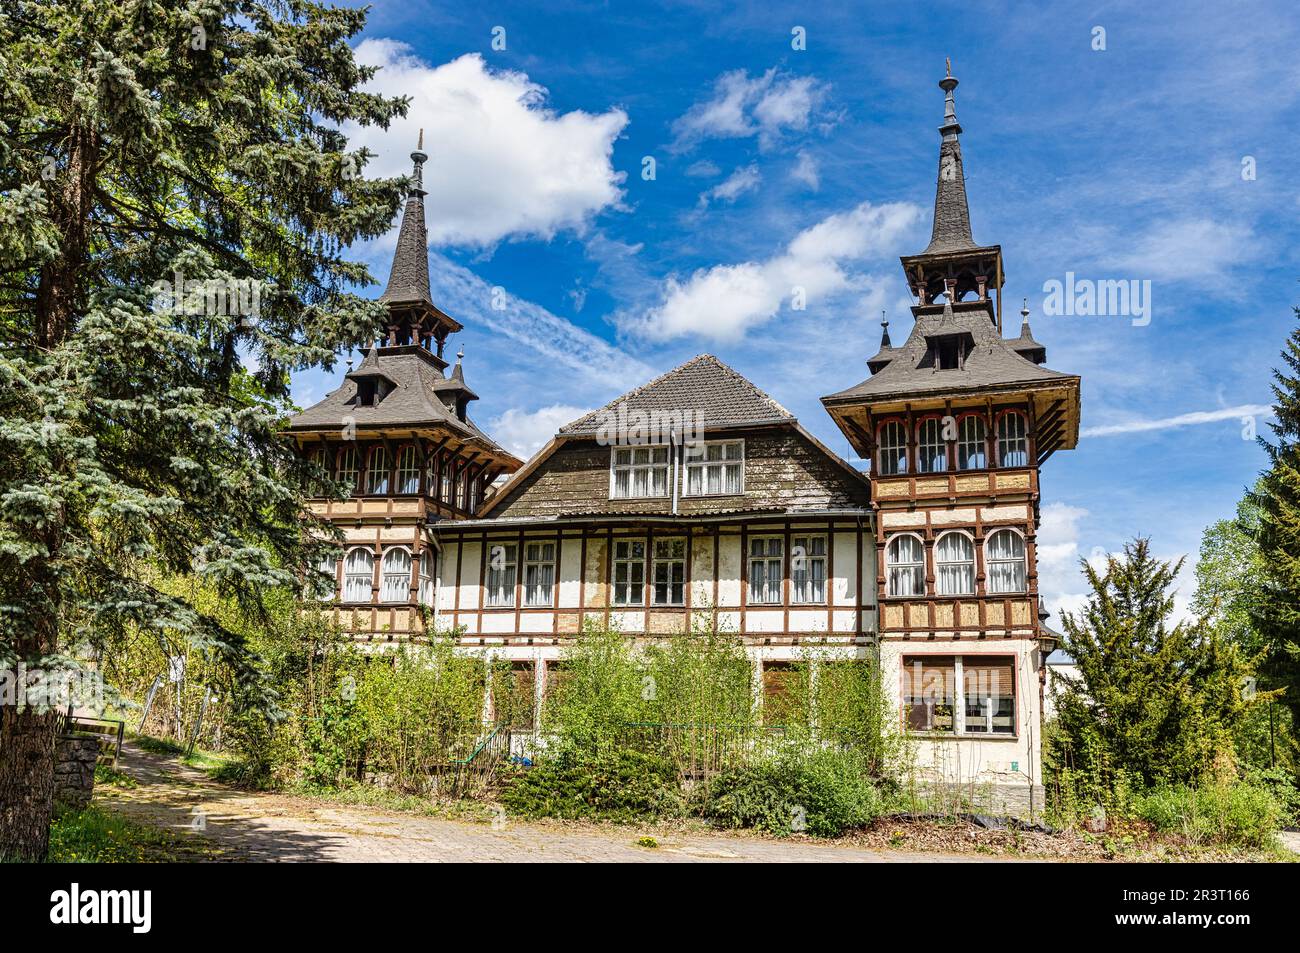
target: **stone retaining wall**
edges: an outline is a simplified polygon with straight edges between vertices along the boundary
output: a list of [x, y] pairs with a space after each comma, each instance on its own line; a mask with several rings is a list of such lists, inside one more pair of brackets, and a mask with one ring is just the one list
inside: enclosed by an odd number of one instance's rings
[[59, 735], [56, 741], [54, 799], [73, 808], [83, 808], [88, 805], [93, 795], [95, 767], [99, 752], [99, 739], [93, 735]]

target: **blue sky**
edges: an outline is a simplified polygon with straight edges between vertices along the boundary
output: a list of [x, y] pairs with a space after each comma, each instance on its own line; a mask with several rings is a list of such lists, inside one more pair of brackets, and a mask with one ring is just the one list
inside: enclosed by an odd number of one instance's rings
[[[1053, 609], [1080, 602], [1077, 559], [1146, 534], [1162, 556], [1195, 553], [1205, 524], [1228, 515], [1263, 463], [1263, 453], [1242, 434], [1246, 415], [1264, 432], [1270, 372], [1300, 300], [1293, 121], [1300, 87], [1295, 10], [1281, 3], [1215, 4], [942, 4], [485, 4], [378, 0], [358, 52], [383, 68], [374, 87], [413, 96], [410, 115], [387, 130], [352, 130], [377, 156], [372, 171], [405, 174], [417, 127], [426, 128], [428, 215], [435, 300], [463, 322], [466, 376], [482, 399], [470, 412], [508, 447], [527, 455], [561, 424], [701, 352], [713, 352], [771, 394], [838, 452], [852, 455], [818, 398], [864, 379], [885, 309], [897, 343], [912, 325], [899, 257], [928, 243], [941, 118], [944, 57], [951, 56], [975, 239], [1004, 247], [1007, 327], [1015, 332], [1021, 298], [1028, 297], [1035, 336], [1048, 347], [1048, 366], [1083, 375], [1083, 437], [1077, 450], [1056, 454], [1044, 467], [1040, 581]], [[1151, 281], [1151, 321], [1044, 314], [1045, 281], [1079, 278]], [[296, 377], [295, 399], [311, 404], [335, 385], [339, 371]], [[385, 279], [395, 233], [355, 251]], [[789, 307], [793, 284], [807, 288], [806, 310]], [[793, 49], [794, 28], [803, 27], [806, 49]]]

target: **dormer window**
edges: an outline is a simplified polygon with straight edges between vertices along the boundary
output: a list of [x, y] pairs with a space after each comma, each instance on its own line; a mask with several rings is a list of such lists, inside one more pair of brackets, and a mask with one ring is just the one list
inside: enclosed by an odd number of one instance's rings
[[949, 334], [927, 337], [928, 353], [928, 362], [934, 370], [953, 370], [960, 369], [973, 346], [973, 341], [969, 334]]

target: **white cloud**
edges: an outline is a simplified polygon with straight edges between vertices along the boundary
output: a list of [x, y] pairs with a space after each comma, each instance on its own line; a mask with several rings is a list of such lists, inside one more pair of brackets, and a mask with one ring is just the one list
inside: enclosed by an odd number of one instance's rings
[[672, 275], [662, 284], [660, 303], [641, 315], [621, 315], [617, 320], [623, 331], [636, 337], [662, 341], [693, 334], [721, 341], [736, 341], [750, 329], [771, 319], [792, 297], [796, 288], [802, 289], [808, 306], [839, 292], [867, 290], [869, 278], [845, 269], [846, 262], [863, 260], [892, 251], [902, 233], [920, 218], [920, 208], [910, 203], [893, 203], [877, 206], [865, 202], [850, 211], [831, 216], [798, 234], [781, 253], [767, 260], [701, 268], [683, 281]]
[[1080, 432], [1080, 437], [1101, 437], [1170, 429], [1229, 420], [1272, 416], [1273, 410], [1270, 406], [1247, 404], [1210, 411], [1192, 412], [1167, 418], [1148, 418], [1131, 420], [1120, 423], [1083, 428]]
[[804, 184], [814, 191], [818, 190], [820, 186], [819, 169], [818, 162], [811, 154], [804, 150], [800, 150], [797, 154], [797, 161], [790, 173], [791, 178]]
[[489, 69], [479, 54], [468, 54], [434, 68], [413, 55], [408, 45], [388, 39], [367, 39], [356, 48], [358, 61], [382, 68], [367, 86], [368, 91], [413, 97], [406, 117], [394, 120], [388, 130], [345, 124], [343, 128], [353, 146], [366, 146], [377, 155], [366, 172], [388, 176], [410, 174], [410, 154], [423, 127], [425, 150], [430, 156], [423, 173], [431, 244], [486, 247], [504, 239], [526, 237], [548, 239], [563, 229], [582, 232], [595, 214], [620, 202], [624, 175], [611, 167], [612, 145], [629, 120], [618, 107], [597, 115], [578, 110], [561, 114], [545, 106], [547, 91], [523, 73]]
[[685, 170], [685, 174], [690, 177], [711, 177], [720, 174], [721, 168], [714, 162], [710, 160], [700, 160], [693, 163]]
[[711, 98], [695, 104], [673, 123], [674, 141], [671, 148], [675, 151], [685, 151], [701, 141], [712, 138], [747, 138], [758, 135], [761, 147], [767, 148], [786, 131], [807, 129], [814, 114], [824, 102], [829, 87], [812, 77], [780, 74], [775, 67], [751, 79], [746, 70], [735, 70], [720, 75], [716, 80]]
[[708, 206], [711, 201], [718, 200], [728, 203], [734, 203], [738, 197], [757, 188], [761, 180], [761, 174], [756, 163], [745, 167], [738, 168], [726, 179], [712, 188], [700, 194], [698, 203], [701, 208]]
[[1077, 612], [1086, 601], [1084, 578], [1080, 570], [1079, 522], [1089, 515], [1087, 510], [1060, 502], [1052, 502], [1041, 506], [1041, 519], [1036, 538], [1038, 588], [1052, 617], [1048, 624], [1059, 631], [1061, 612]]
[[1165, 281], [1187, 281], [1199, 285], [1215, 282], [1234, 266], [1249, 259], [1253, 255], [1254, 233], [1245, 225], [1205, 219], [1184, 219], [1157, 223], [1133, 242], [1128, 252], [1120, 255], [1112, 262], [1112, 266], [1138, 278]]
[[499, 443], [522, 459], [528, 459], [550, 440], [562, 426], [585, 415], [590, 409], [561, 404], [553, 404], [529, 413], [517, 408], [511, 408], [491, 421], [489, 431]]

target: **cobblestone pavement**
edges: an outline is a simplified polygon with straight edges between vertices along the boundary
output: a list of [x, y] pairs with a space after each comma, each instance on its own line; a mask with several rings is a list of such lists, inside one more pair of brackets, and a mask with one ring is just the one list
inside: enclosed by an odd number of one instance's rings
[[169, 757], [146, 753], [128, 743], [124, 748], [120, 768], [139, 782], [133, 789], [106, 787], [96, 791], [96, 802], [140, 821], [206, 836], [231, 860], [272, 861], [396, 862], [693, 862], [716, 861], [803, 862], [911, 862], [971, 861], [972, 857], [870, 850], [836, 845], [709, 833], [655, 834], [660, 846], [648, 849], [634, 844], [642, 832], [633, 827], [582, 825], [540, 825], [510, 821], [499, 829], [488, 823], [442, 819], [279, 794], [241, 791], [212, 781], [208, 776]]

